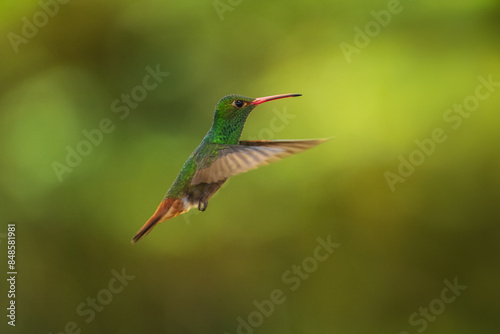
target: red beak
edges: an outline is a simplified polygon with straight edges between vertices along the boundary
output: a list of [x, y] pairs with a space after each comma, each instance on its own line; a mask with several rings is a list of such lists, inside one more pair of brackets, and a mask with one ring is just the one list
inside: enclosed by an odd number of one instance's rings
[[276, 95], [264, 97], [261, 97], [257, 98], [251, 102], [251, 104], [256, 105], [258, 105], [262, 103], [278, 99], [292, 97], [301, 96], [301, 94], [283, 94], [279, 95]]

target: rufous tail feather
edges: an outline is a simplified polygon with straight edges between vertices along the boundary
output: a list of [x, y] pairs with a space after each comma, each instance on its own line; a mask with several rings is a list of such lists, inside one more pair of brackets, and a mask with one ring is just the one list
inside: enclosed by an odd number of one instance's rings
[[151, 217], [141, 228], [130, 241], [134, 244], [151, 231], [154, 226], [159, 223], [183, 213], [183, 205], [182, 200], [173, 198], [165, 198], [159, 205], [156, 211]]

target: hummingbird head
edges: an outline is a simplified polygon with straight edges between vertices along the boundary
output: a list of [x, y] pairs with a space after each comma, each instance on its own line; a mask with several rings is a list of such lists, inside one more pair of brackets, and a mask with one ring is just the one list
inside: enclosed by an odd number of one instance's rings
[[276, 95], [257, 98], [252, 98], [239, 95], [229, 95], [222, 98], [218, 103], [215, 109], [214, 119], [212, 127], [217, 133], [217, 138], [227, 137], [222, 141], [228, 141], [233, 142], [236, 137], [239, 140], [245, 121], [252, 110], [258, 105], [262, 103], [278, 99], [290, 97], [301, 96], [301, 94], [282, 94], [280, 95]]
[[252, 98], [239, 95], [229, 95], [222, 98], [218, 103], [215, 110], [215, 119], [222, 119], [228, 121], [234, 121], [241, 120], [245, 121], [250, 112], [258, 105], [262, 103], [278, 99], [290, 97], [301, 96], [301, 94], [282, 94], [280, 95], [276, 95], [264, 97], [256, 98]]
[[229, 95], [222, 98], [218, 103], [216, 107], [215, 112], [214, 119], [227, 121], [231, 122], [232, 121], [242, 120], [244, 121], [249, 114], [255, 107], [256, 105], [252, 104], [253, 98], [243, 96], [239, 95]]

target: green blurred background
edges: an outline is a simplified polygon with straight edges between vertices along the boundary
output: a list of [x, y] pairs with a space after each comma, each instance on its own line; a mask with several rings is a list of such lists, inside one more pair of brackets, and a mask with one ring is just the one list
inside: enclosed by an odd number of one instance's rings
[[[340, 46], [342, 42], [355, 46], [355, 26], [364, 30], [378, 12], [388, 9], [388, 1], [218, 1], [74, 1], [46, 8], [54, 15], [40, 14], [43, 5], [32, 1], [4, 2], [0, 5], [0, 137], [1, 155], [0, 194], [2, 259], [7, 259], [5, 236], [8, 222], [17, 222], [17, 327], [3, 326], [16, 333], [58, 333], [63, 332], [100, 333], [401, 333], [499, 333], [500, 170], [500, 87], [496, 87], [455, 129], [443, 118], [449, 109], [473, 96], [482, 77], [500, 81], [500, 4], [493, 0], [459, 1], [402, 1], [386, 26], [371, 31], [370, 40], [347, 60]], [[275, 101], [258, 107], [249, 118], [242, 138], [277, 139], [334, 137], [315, 149], [231, 179], [211, 201], [206, 213], [194, 211], [162, 224], [134, 247], [129, 240], [151, 215], [191, 151], [198, 145], [211, 124], [214, 105], [222, 96], [235, 93], [254, 97], [285, 93], [303, 93], [300, 98]], [[414, 140], [426, 141], [437, 127], [447, 136], [404, 181], [389, 187], [385, 172], [397, 173], [401, 158], [408, 159], [418, 148]], [[320, 262], [294, 292], [281, 276], [314, 254], [317, 237], [341, 244], [327, 260]], [[57, 177], [53, 163], [66, 164], [67, 149], [76, 149], [86, 138], [82, 131], [96, 129], [106, 117], [114, 127], [72, 170]], [[143, 83], [148, 67], [170, 73], [127, 114], [113, 112], [112, 103]], [[253, 301], [267, 300], [276, 288], [287, 298], [254, 328], [238, 328], [238, 316], [247, 320], [257, 309]], [[134, 278], [110, 300], [106, 290], [115, 271], [123, 270]], [[78, 306], [97, 296], [107, 303], [92, 320], [78, 313]], [[455, 281], [468, 287], [451, 303], [439, 302], [446, 281]], [[24, 40], [23, 26], [34, 17], [41, 26]], [[2, 283], [2, 309], [7, 306], [7, 285]], [[431, 305], [430, 317], [417, 314]]]

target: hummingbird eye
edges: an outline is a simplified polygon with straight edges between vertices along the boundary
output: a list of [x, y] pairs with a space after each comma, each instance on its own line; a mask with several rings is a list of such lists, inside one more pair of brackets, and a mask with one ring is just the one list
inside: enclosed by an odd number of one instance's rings
[[233, 103], [233, 105], [237, 107], [238, 108], [240, 108], [244, 106], [245, 104], [245, 102], [241, 100], [235, 100]]

